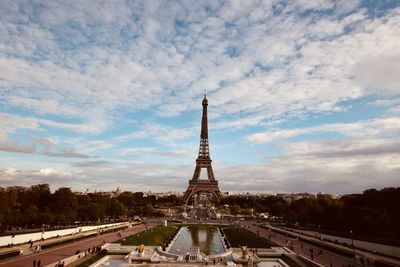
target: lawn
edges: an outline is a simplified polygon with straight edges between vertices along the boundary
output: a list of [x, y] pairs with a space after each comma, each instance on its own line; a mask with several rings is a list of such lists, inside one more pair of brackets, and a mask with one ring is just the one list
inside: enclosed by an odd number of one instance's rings
[[83, 262], [82, 262], [78, 265], [76, 266], [79, 267], [87, 267], [94, 263], [95, 262], [99, 260], [106, 255], [99, 253], [97, 254], [96, 254]]
[[139, 233], [114, 242], [117, 243], [121, 243], [121, 245], [138, 245], [143, 244], [149, 246], [163, 246], [167, 242], [172, 239], [173, 236], [177, 233], [178, 227], [176, 226], [157, 226], [153, 228]]
[[222, 229], [226, 236], [231, 246], [232, 247], [247, 246], [250, 248], [270, 248], [270, 247], [275, 244], [265, 239], [260, 237], [256, 234], [243, 228], [239, 227], [225, 227], [227, 228], [222, 228]]

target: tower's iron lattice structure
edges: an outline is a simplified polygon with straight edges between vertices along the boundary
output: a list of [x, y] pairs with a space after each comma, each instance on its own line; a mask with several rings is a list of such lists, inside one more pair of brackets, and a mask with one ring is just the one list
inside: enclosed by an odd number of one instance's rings
[[[189, 180], [189, 185], [184, 195], [184, 200], [187, 204], [191, 197], [196, 194], [202, 192], [206, 192], [210, 193], [215, 197], [217, 201], [220, 201], [222, 195], [220, 190], [218, 186], [218, 181], [215, 179], [211, 163], [212, 163], [210, 156], [208, 134], [208, 128], [207, 111], [208, 101], [205, 94], [202, 103], [203, 109], [201, 127], [200, 142], [198, 158], [196, 160], [196, 165], [195, 170], [193, 176], [191, 180]], [[201, 169], [206, 169], [208, 180], [200, 180]]]

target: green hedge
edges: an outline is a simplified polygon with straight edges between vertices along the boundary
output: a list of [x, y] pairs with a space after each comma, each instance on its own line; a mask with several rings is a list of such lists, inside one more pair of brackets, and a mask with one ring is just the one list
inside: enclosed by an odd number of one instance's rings
[[15, 250], [6, 252], [0, 254], [0, 260], [16, 256], [20, 255], [20, 251], [18, 250]]

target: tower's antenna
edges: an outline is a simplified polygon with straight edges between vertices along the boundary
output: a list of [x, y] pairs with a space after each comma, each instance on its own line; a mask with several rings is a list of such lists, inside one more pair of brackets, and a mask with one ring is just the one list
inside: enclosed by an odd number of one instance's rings
[[204, 91], [204, 97], [206, 98], [207, 89], [203, 89]]

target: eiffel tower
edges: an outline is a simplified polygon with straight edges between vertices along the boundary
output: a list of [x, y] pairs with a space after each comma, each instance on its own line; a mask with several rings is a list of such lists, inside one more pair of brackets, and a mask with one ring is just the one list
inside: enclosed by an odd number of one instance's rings
[[[193, 176], [191, 180], [189, 180], [189, 185], [184, 195], [184, 200], [187, 205], [191, 197], [198, 193], [203, 192], [211, 193], [215, 197], [217, 201], [220, 201], [222, 196], [221, 192], [218, 186], [218, 181], [215, 179], [211, 163], [213, 162], [210, 157], [208, 137], [208, 130], [207, 111], [208, 101], [205, 94], [202, 103], [203, 109], [202, 118], [200, 140], [199, 152], [198, 157], [196, 160], [196, 165], [195, 170]], [[207, 180], [199, 180], [201, 169], [207, 169]]]

